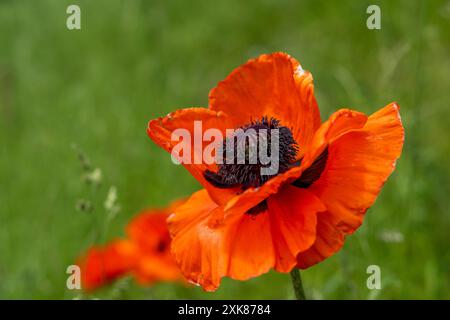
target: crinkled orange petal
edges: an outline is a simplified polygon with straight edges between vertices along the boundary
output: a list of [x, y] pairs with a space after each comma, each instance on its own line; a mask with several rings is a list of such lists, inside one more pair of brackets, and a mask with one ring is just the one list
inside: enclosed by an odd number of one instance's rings
[[324, 260], [335, 253], [340, 250], [344, 243], [344, 233], [333, 224], [329, 212], [319, 212], [317, 215], [316, 239], [313, 245], [308, 249], [297, 255], [297, 266], [300, 268], [305, 269]]
[[227, 274], [232, 278], [238, 280], [245, 280], [258, 275], [268, 272], [275, 264], [276, 257], [270, 225], [270, 218], [267, 211], [253, 216], [243, 213], [230, 229], [229, 233], [229, 237], [232, 241], [230, 245], [230, 257], [229, 266]]
[[229, 201], [224, 204], [223, 210], [216, 210], [209, 218], [210, 225], [222, 224], [227, 220], [232, 218], [235, 214], [239, 215], [254, 207], [272, 195], [277, 193], [283, 185], [288, 184], [296, 179], [301, 175], [302, 171], [301, 167], [295, 167], [271, 179], [260, 187], [254, 188], [250, 188], [241, 193], [236, 195], [229, 199]]
[[[236, 69], [224, 80], [219, 83], [216, 88], [212, 89], [209, 96], [209, 103], [212, 110], [225, 112], [232, 120], [235, 128], [249, 123], [253, 120], [258, 120], [264, 116], [273, 117], [281, 121], [281, 124], [290, 128], [297, 143], [303, 147], [308, 146], [316, 129], [320, 126], [320, 115], [314, 95], [314, 88], [311, 74], [301, 68], [300, 64], [295, 59], [284, 53], [274, 53], [259, 56]], [[299, 157], [304, 150], [300, 149]]]
[[205, 189], [195, 194], [168, 219], [169, 226], [172, 236], [172, 252], [184, 276], [191, 282], [199, 284], [207, 291], [214, 291], [220, 284], [222, 277], [228, 276], [234, 279], [244, 280], [264, 273], [274, 266], [275, 256], [268, 213], [263, 212], [255, 216], [251, 216], [242, 212], [235, 214], [226, 223], [211, 226], [208, 217], [216, 211], [223, 210], [223, 206], [218, 206], [209, 196]]
[[[185, 150], [191, 150], [190, 164], [182, 163], [188, 170], [208, 191], [211, 197], [218, 203], [225, 203], [231, 196], [235, 194], [235, 190], [231, 189], [219, 189], [210, 184], [204, 177], [203, 174], [206, 170], [217, 171], [217, 167], [216, 163], [208, 164], [204, 161], [203, 153], [205, 149], [211, 142], [216, 143], [221, 143], [221, 141], [204, 141], [203, 136], [204, 132], [208, 129], [218, 129], [224, 138], [226, 135], [226, 129], [234, 129], [233, 125], [228, 117], [224, 113], [214, 111], [204, 108], [187, 108], [171, 113], [165, 117], [150, 121], [147, 132], [150, 138], [156, 143], [170, 153], [172, 153], [173, 148], [180, 143]], [[191, 141], [185, 141], [182, 139], [172, 139], [172, 134], [177, 135], [176, 129], [184, 129], [190, 133]], [[194, 132], [195, 125], [195, 121], [201, 121], [202, 130], [198, 130], [198, 132]], [[201, 143], [194, 144], [197, 136]]]
[[401, 154], [404, 137], [404, 132], [399, 113], [399, 108], [396, 104], [392, 103], [368, 117], [364, 126], [359, 129], [354, 129], [342, 134], [339, 130], [335, 135], [331, 135], [323, 142], [328, 144], [328, 158], [326, 166], [321, 176], [309, 189], [313, 193], [318, 196], [325, 205], [335, 226], [346, 234], [354, 232], [361, 224], [366, 211], [374, 202], [385, 182], [394, 169], [396, 161]]
[[326, 211], [326, 209], [319, 199], [311, 193], [305, 189], [301, 189], [293, 186], [287, 185], [282, 188], [280, 192], [268, 198], [268, 207], [273, 240], [275, 248], [276, 256], [275, 269], [280, 272], [289, 272], [297, 263], [296, 257], [299, 253], [308, 249], [314, 242], [316, 238], [316, 216], [318, 212]]
[[314, 161], [324, 150], [328, 145], [328, 144], [341, 135], [351, 130], [362, 128], [365, 124], [367, 120], [367, 116], [360, 112], [347, 109], [340, 109], [332, 114], [328, 120], [323, 123], [314, 135], [312, 142], [309, 148], [306, 152], [302, 161], [301, 166], [303, 170], [311, 166]]
[[220, 279], [225, 275], [227, 271], [229, 258], [227, 246], [228, 242], [225, 237], [226, 233], [225, 226], [214, 228], [208, 227], [208, 216], [219, 207], [210, 197], [206, 189], [204, 189], [193, 194], [189, 200], [178, 208], [175, 211], [168, 219], [168, 223], [172, 238], [172, 254], [177, 262], [183, 275], [190, 281], [200, 284], [205, 290], [210, 291], [215, 290], [220, 283]]
[[182, 206], [177, 209], [168, 219], [169, 229], [172, 235], [172, 252], [182, 272], [187, 279], [202, 286], [206, 291], [214, 291], [219, 285], [222, 277], [227, 276], [234, 279], [243, 280], [263, 274], [272, 268], [282, 272], [289, 272], [296, 264], [296, 257], [299, 252], [307, 250], [315, 241], [316, 223], [316, 213], [326, 210], [318, 198], [306, 190], [286, 185], [281, 192], [268, 198], [268, 210], [254, 215], [248, 214], [235, 208], [236, 212], [232, 212], [225, 222], [212, 224], [210, 216], [224, 210], [225, 205], [219, 206], [210, 198], [206, 190], [202, 190], [196, 193]]

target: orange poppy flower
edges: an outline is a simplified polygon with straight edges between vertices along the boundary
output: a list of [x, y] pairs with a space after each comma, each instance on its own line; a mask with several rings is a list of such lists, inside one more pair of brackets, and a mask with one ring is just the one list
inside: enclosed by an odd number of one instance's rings
[[[186, 203], [175, 210], [168, 220], [172, 239], [172, 252], [186, 278], [201, 285], [207, 291], [215, 290], [224, 275], [241, 281], [261, 274], [273, 268], [280, 272], [289, 272], [295, 267], [308, 268], [335, 253], [342, 247], [345, 236], [352, 233], [361, 225], [365, 212], [372, 205], [386, 180], [393, 170], [402, 149], [404, 134], [397, 104], [392, 103], [369, 116], [357, 111], [342, 108], [322, 124], [314, 93], [312, 74], [303, 70], [298, 61], [283, 52], [260, 56], [236, 69], [209, 94], [209, 108], [186, 108], [149, 122], [148, 135], [159, 145], [169, 152], [180, 145], [192, 149], [191, 162], [182, 163], [205, 188], [192, 195]], [[211, 141], [196, 143], [191, 139], [172, 140], [177, 128], [183, 128], [196, 135], [194, 121], [201, 121], [203, 134], [209, 128], [219, 129], [228, 140], [226, 129], [279, 129], [279, 173], [264, 178], [254, 170], [262, 167], [261, 163], [240, 165], [211, 163], [206, 161], [199, 163], [198, 158]]]
[[81, 272], [81, 276], [82, 288], [87, 291], [91, 291], [113, 281], [122, 276], [129, 273], [135, 263], [136, 257], [136, 248], [132, 243], [126, 240], [115, 240], [103, 247], [99, 246], [94, 246], [90, 248], [84, 257], [80, 258], [77, 264], [80, 266]]
[[91, 291], [115, 280], [120, 277], [127, 275], [132, 274], [138, 283], [148, 285], [158, 281], [175, 281], [181, 279], [181, 275], [177, 266], [170, 253], [170, 241], [171, 241], [166, 222], [168, 214], [177, 206], [182, 202], [176, 202], [167, 209], [159, 210], [147, 210], [138, 215], [131, 221], [127, 227], [127, 239], [115, 240], [111, 242], [103, 247], [97, 246], [90, 248], [85, 256], [79, 260], [79, 265], [81, 269], [81, 275], [82, 285], [85, 290]]

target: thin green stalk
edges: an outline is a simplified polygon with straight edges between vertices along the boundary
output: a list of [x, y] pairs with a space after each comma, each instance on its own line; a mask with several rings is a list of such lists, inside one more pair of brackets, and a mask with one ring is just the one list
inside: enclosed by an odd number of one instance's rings
[[300, 273], [299, 269], [295, 268], [290, 272], [290, 273], [293, 286], [295, 294], [297, 300], [306, 300], [305, 292], [304, 291]]

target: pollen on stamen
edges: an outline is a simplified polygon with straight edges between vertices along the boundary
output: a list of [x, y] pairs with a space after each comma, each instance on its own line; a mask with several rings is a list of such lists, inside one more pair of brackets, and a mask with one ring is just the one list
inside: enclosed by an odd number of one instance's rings
[[[298, 149], [297, 145], [290, 129], [284, 126], [280, 125], [280, 121], [274, 118], [262, 117], [260, 120], [254, 121], [242, 127], [232, 136], [224, 140], [222, 148], [219, 152], [223, 154], [224, 158], [228, 160], [226, 151], [231, 147], [231, 163], [226, 161], [218, 166], [218, 171], [214, 172], [207, 170], [204, 173], [205, 179], [217, 188], [233, 188], [237, 187], [243, 190], [250, 188], [257, 188], [275, 176], [288, 170], [294, 163]], [[263, 163], [259, 157], [259, 153], [254, 150], [259, 150], [260, 142], [264, 144], [264, 140], [267, 147], [266, 151], [271, 160], [277, 161], [277, 171], [269, 174], [261, 173], [273, 163]], [[276, 154], [272, 155], [271, 147], [273, 138], [271, 134], [272, 130], [277, 130], [277, 141], [273, 143], [277, 149]], [[245, 163], [237, 163], [238, 155], [244, 155]], [[263, 132], [268, 135], [260, 135]], [[243, 145], [238, 141], [244, 141]], [[247, 161], [254, 158], [254, 161]], [[248, 137], [247, 144], [245, 142]]]

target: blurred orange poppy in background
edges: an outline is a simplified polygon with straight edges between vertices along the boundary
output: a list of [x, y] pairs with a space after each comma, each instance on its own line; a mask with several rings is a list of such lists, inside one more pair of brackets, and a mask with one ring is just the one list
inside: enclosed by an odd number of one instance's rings
[[151, 209], [138, 214], [129, 224], [126, 229], [128, 238], [115, 240], [103, 246], [94, 246], [89, 249], [85, 256], [79, 259], [79, 265], [81, 269], [82, 286], [84, 290], [91, 291], [111, 282], [122, 276], [132, 275], [139, 284], [149, 285], [158, 281], [174, 281], [182, 279], [181, 273], [170, 253], [170, 236], [167, 227], [166, 220], [169, 213], [183, 202], [177, 201], [166, 209]]
[[[343, 245], [345, 236], [354, 232], [362, 223], [365, 212], [372, 205], [386, 180], [393, 170], [402, 150], [404, 134], [397, 104], [391, 103], [370, 116], [348, 109], [340, 109], [322, 124], [314, 93], [312, 75], [303, 69], [298, 61], [283, 53], [274, 53], [251, 60], [235, 70], [209, 94], [209, 108], [186, 108], [149, 122], [148, 133], [151, 139], [170, 153], [179, 142], [191, 150], [192, 162], [183, 164], [205, 188], [193, 194], [187, 202], [174, 210], [168, 221], [172, 238], [172, 252], [186, 278], [201, 285], [207, 291], [215, 290], [224, 276], [242, 280], [262, 274], [273, 268], [280, 272], [290, 272], [294, 267], [307, 268], [337, 252]], [[211, 128], [218, 129], [225, 137], [227, 129], [279, 129], [280, 150], [278, 174], [263, 177], [259, 174], [262, 163], [241, 165], [235, 164], [195, 163], [194, 158], [203, 155], [203, 150], [211, 141], [204, 141], [199, 146], [191, 139], [173, 141], [172, 135], [176, 129], [183, 128], [194, 134], [194, 121], [202, 121], [202, 133]]]

